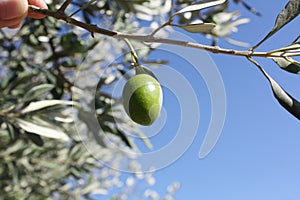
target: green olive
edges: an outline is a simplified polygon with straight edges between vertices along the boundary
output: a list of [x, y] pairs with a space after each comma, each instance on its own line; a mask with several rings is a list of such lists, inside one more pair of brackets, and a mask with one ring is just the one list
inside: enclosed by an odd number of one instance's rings
[[148, 126], [152, 124], [156, 120], [159, 115], [161, 109], [163, 96], [161, 87], [159, 83], [156, 79], [149, 75], [145, 74], [138, 74], [128, 80], [124, 87], [122, 96], [123, 100], [123, 105], [126, 112], [133, 121], [141, 125]]

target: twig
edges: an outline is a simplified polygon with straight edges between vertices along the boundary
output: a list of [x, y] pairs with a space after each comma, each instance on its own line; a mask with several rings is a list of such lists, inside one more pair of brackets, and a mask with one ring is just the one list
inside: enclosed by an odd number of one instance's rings
[[296, 43], [300, 38], [300, 33], [297, 37], [292, 43]]
[[151, 36], [153, 36], [159, 31], [165, 27], [171, 24], [172, 20], [172, 18], [170, 18], [170, 20], [166, 22], [151, 33]]
[[96, 1], [97, 0], [91, 0], [91, 1], [86, 4], [85, 4], [77, 10], [72, 13], [69, 17], [72, 17], [73, 16], [82, 10], [86, 9], [88, 7]]
[[[32, 7], [28, 7], [31, 12], [39, 13], [44, 15], [53, 17], [59, 20], [62, 20], [68, 23], [82, 28], [88, 31], [92, 34], [97, 33], [111, 37], [119, 39], [123, 39], [127, 38], [128, 39], [146, 42], [153, 43], [158, 43], [169, 44], [173, 45], [199, 49], [214, 53], [231, 55], [235, 56], [258, 57], [266, 57], [270, 58], [279, 57], [283, 57], [280, 55], [271, 55], [267, 52], [254, 52], [249, 50], [245, 51], [241, 51], [221, 48], [217, 46], [210, 46], [201, 44], [177, 40], [167, 39], [156, 37], [152, 35], [135, 35], [122, 33], [109, 30], [100, 28], [96, 25], [91, 24], [87, 24], [76, 20], [74, 18], [70, 17], [63, 13], [58, 12], [45, 9], [39, 9]], [[300, 56], [300, 53], [293, 55], [294, 56]]]
[[271, 55], [270, 56], [268, 52], [257, 52], [241, 51], [228, 49], [224, 49], [217, 46], [210, 46], [197, 43], [188, 42], [184, 41], [168, 39], [160, 38], [152, 36], [144, 35], [133, 35], [121, 33], [116, 33], [118, 34], [113, 37], [121, 39], [126, 38], [128, 39], [141, 41], [151, 43], [158, 43], [169, 44], [178, 46], [182, 46], [192, 48], [199, 49], [207, 51], [218, 54], [224, 54], [238, 56], [244, 56], [265, 57], [280, 57], [282, 56], [276, 55]]
[[258, 62], [253, 59], [249, 56], [246, 58], [251, 62], [257, 67], [259, 68], [259, 70], [263, 72], [262, 68], [258, 63]]
[[44, 15], [53, 17], [59, 20], [62, 20], [68, 23], [82, 28], [87, 30], [92, 33], [97, 33], [102, 34], [108, 36], [114, 36], [118, 33], [116, 32], [100, 28], [95, 25], [89, 24], [84, 23], [76, 20], [75, 19], [68, 16], [64, 13], [53, 11], [46, 9], [40, 9], [33, 7], [29, 6], [30, 13], [31, 12], [39, 13]]
[[73, 0], [66, 0], [63, 4], [58, 10], [58, 12], [62, 12], [61, 13], [65, 12], [66, 9], [72, 1]]

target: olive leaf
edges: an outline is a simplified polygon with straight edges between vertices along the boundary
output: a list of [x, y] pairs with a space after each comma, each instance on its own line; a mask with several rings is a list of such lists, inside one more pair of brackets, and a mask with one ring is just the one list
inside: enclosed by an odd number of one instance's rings
[[[286, 5], [284, 9], [281, 11], [277, 17], [275, 25], [272, 31], [274, 33], [280, 29], [295, 18], [300, 12], [300, 1], [298, 0], [290, 0]], [[273, 34], [272, 32], [271, 34]]]
[[214, 0], [216, 1], [208, 0], [204, 0], [206, 1], [201, 1], [201, 3], [194, 4], [186, 7], [178, 11], [171, 16], [173, 17], [177, 15], [180, 14], [187, 12], [197, 11], [203, 9], [208, 8], [210, 7], [219, 5], [224, 3], [228, 0]]
[[133, 146], [135, 146], [133, 141], [129, 140], [129, 138], [126, 134], [125, 132], [120, 129], [117, 129], [116, 132], [116, 136], [117, 134], [120, 138], [129, 148], [133, 148]]
[[279, 58], [273, 58], [272, 60], [282, 69], [291, 73], [298, 74], [300, 74], [300, 63], [293, 59], [288, 57], [281, 58], [277, 57]]
[[277, 55], [289, 57], [299, 55], [300, 51], [300, 42], [295, 42], [297, 43], [293, 43], [287, 46], [283, 47], [279, 49], [274, 50], [269, 52], [270, 55], [274, 55], [278, 56]]
[[206, 33], [212, 30], [216, 25], [212, 23], [200, 23], [196, 24], [180, 25], [171, 24], [171, 26], [175, 26], [183, 29], [189, 32], [194, 33]]
[[[100, 126], [103, 131], [109, 133], [116, 135], [124, 142], [124, 144], [130, 148], [132, 148], [132, 144], [130, 143], [129, 139], [124, 131], [120, 130], [117, 126], [117, 128], [112, 128], [110, 123], [108, 123], [105, 121], [104, 120], [102, 121], [100, 117], [99, 124]], [[112, 122], [114, 122], [114, 120], [112, 117]]]
[[0, 88], [1, 90], [5, 90], [11, 82], [13, 82], [17, 77], [17, 73], [15, 71], [11, 72], [10, 74], [8, 74], [6, 79], [2, 80], [2, 82], [0, 82]]
[[72, 105], [76, 105], [78, 104], [72, 101], [60, 100], [41, 100], [43, 101], [32, 102], [26, 107], [20, 111], [22, 112], [20, 113], [24, 114], [32, 112], [43, 109], [55, 106]]
[[40, 135], [35, 134], [27, 132], [27, 134], [26, 134], [29, 139], [35, 144], [38, 146], [42, 146], [44, 145], [44, 141], [42, 139]]
[[270, 84], [274, 95], [277, 100], [280, 104], [282, 106], [289, 112], [298, 119], [300, 120], [300, 103], [283, 89], [269, 74], [260, 67], [259, 68], [260, 70], [263, 74], [268, 80]]
[[142, 131], [138, 130], [134, 132], [138, 135], [138, 136], [144, 143], [147, 147], [147, 148], [152, 149], [153, 149], [153, 146], [149, 139]]
[[26, 101], [34, 99], [41, 96], [42, 95], [48, 92], [54, 88], [55, 86], [51, 84], [43, 84], [36, 86], [32, 88], [27, 92], [25, 94], [23, 100]]
[[300, 1], [298, 0], [290, 0], [286, 5], [284, 9], [279, 13], [276, 19], [275, 24], [273, 28], [258, 44], [253, 47], [252, 46], [252, 50], [256, 48], [266, 40], [269, 38], [284, 26], [294, 19], [294, 18], [298, 16], [300, 12]]
[[44, 124], [43, 125], [29, 121], [21, 119], [16, 119], [16, 123], [19, 127], [27, 132], [37, 134], [41, 136], [42, 136], [55, 139], [60, 139], [64, 141], [68, 141], [71, 139], [59, 128], [49, 124], [48, 126]]
[[93, 113], [90, 113], [81, 109], [79, 109], [78, 114], [78, 119], [83, 122], [87, 126], [88, 132], [89, 135], [94, 138], [99, 145], [103, 147], [105, 147], [107, 146], [104, 140], [102, 135], [101, 134], [101, 127], [100, 127], [98, 122]]
[[31, 79], [37, 75], [38, 74], [33, 73], [27, 74], [20, 73], [14, 77], [9, 84], [6, 89], [8, 89], [4, 92], [8, 93], [19, 87], [24, 86], [24, 83], [27, 83], [31, 81], [29, 80], [33, 80]]

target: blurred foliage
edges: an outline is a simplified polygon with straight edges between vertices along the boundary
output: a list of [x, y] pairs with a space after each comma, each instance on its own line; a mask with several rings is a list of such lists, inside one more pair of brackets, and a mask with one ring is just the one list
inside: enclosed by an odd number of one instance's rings
[[[134, 134], [143, 139], [146, 145], [151, 149], [151, 144], [132, 122], [124, 116], [123, 109], [119, 109], [120, 99], [111, 92], [111, 87], [125, 74], [131, 70], [129, 51], [123, 42], [100, 36], [91, 37], [90, 33], [78, 28], [49, 17], [39, 20], [27, 18], [21, 28], [16, 31], [0, 29], [0, 125], [0, 199], [91, 199], [93, 194], [108, 195], [110, 189], [117, 187], [133, 187], [132, 184], [120, 184], [120, 174], [103, 166], [98, 160], [85, 149], [81, 136], [75, 131], [75, 124], [77, 120], [85, 125], [85, 129], [89, 134], [103, 150], [102, 156], [104, 160], [110, 160], [117, 155], [117, 150], [109, 145], [103, 136], [117, 138], [117, 145], [122, 147], [127, 146], [129, 150], [137, 150], [133, 140], [128, 134]], [[143, 24], [149, 23], [152, 29], [162, 22], [172, 11], [190, 4], [194, 1], [174, 1], [171, 9], [170, 1], [160, 1], [136, 0], [132, 1], [118, 0], [109, 1], [105, 0], [96, 1], [90, 4], [86, 1], [80, 0], [74, 0], [66, 11], [70, 14], [83, 7], [85, 8], [74, 15], [87, 23], [95, 23], [100, 27], [104, 27], [115, 31], [134, 32]], [[179, 16], [178, 22], [188, 24], [197, 19], [216, 22], [215, 16], [219, 13], [227, 13], [227, 4], [204, 12], [194, 12], [187, 15]], [[134, 43], [139, 55], [145, 63], [159, 63], [163, 61], [147, 61], [147, 55], [153, 50], [152, 46], [140, 43]], [[216, 38], [231, 35], [233, 27], [229, 27], [227, 33], [215, 31], [208, 34]], [[52, 0], [47, 2], [50, 10], [57, 10], [63, 1]], [[157, 199], [157, 193], [147, 190], [143, 193], [143, 198]], [[95, 115], [101, 127], [96, 129], [89, 119], [90, 115]], [[166, 195], [166, 199], [172, 199], [173, 191]], [[119, 195], [129, 195], [128, 188]], [[111, 199], [119, 199], [118, 194], [114, 194]], [[226, 23], [230, 23], [233, 17], [229, 17]], [[95, 90], [94, 95], [86, 95]], [[217, 30], [224, 30], [223, 26]]]

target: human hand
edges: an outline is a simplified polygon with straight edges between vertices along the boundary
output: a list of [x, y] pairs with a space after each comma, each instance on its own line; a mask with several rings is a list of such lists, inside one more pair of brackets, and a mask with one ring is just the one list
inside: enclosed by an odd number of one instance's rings
[[5, 27], [14, 28], [18, 28], [21, 24], [23, 19], [27, 16], [34, 18], [39, 19], [43, 18], [44, 16], [40, 14], [28, 12], [28, 5], [32, 5], [43, 9], [47, 9], [47, 6], [44, 0], [0, 0], [0, 28]]

